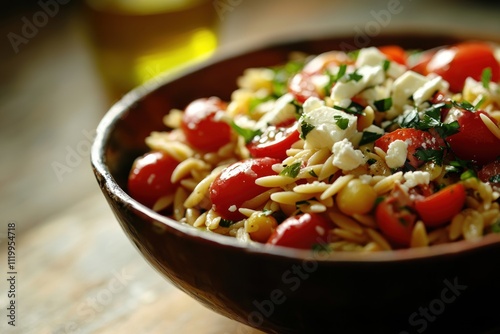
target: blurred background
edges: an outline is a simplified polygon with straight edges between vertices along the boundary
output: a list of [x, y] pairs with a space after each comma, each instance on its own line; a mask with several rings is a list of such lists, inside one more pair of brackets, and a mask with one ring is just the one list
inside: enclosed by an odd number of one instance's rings
[[[142, 305], [156, 305], [160, 296], [171, 296], [172, 289], [145, 265], [125, 238], [107, 208], [90, 168], [89, 152], [97, 124], [106, 111], [126, 92], [164, 72], [174, 73], [216, 54], [278, 40], [299, 38], [309, 35], [345, 35], [353, 38], [394, 31], [432, 31], [500, 40], [500, 4], [496, 1], [367, 0], [353, 1], [327, 0], [146, 0], [19, 0], [3, 6], [0, 12], [0, 148], [2, 155], [0, 167], [0, 240], [5, 241], [7, 223], [15, 221], [19, 248], [19, 261], [26, 279], [19, 283], [20, 298], [19, 332], [114, 332], [121, 327], [119, 318]], [[181, 327], [172, 329], [161, 322], [158, 313], [149, 316], [160, 325], [144, 332], [178, 333], [196, 329], [186, 321], [197, 317], [214, 319], [208, 326], [201, 326], [203, 333], [232, 333], [245, 328], [204, 309], [178, 292], [176, 303], [185, 302], [187, 317]], [[119, 295], [83, 321], [81, 309], [88, 297], [94, 296], [124, 268], [134, 273], [133, 282], [123, 287], [125, 292]], [[1, 242], [0, 265], [5, 266], [5, 243]], [[0, 331], [15, 329], [7, 326], [2, 312]], [[76, 319], [77, 327], [68, 326], [68, 319]], [[37, 289], [47, 283], [47, 289]]]

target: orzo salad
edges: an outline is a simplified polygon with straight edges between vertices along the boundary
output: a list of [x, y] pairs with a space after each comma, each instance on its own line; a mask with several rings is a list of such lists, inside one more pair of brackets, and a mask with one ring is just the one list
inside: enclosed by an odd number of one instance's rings
[[151, 151], [136, 159], [129, 175], [128, 192], [133, 198], [156, 211], [199, 229], [230, 236], [250, 244], [336, 251], [375, 251], [429, 246], [457, 241], [478, 239], [487, 234], [500, 232], [500, 85], [500, 47], [490, 42], [471, 41], [429, 50], [405, 50], [398, 46], [367, 47], [353, 52], [332, 51], [317, 55], [291, 54], [288, 63], [270, 68], [248, 68], [240, 77], [229, 101], [213, 96], [197, 99], [181, 109], [171, 110], [163, 119], [169, 131], [153, 132], [145, 140]]

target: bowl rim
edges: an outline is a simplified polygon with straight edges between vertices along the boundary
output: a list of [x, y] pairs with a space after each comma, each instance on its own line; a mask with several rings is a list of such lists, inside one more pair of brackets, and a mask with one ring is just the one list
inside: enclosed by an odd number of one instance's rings
[[[289, 248], [280, 246], [269, 246], [261, 244], [246, 244], [234, 238], [195, 228], [158, 213], [135, 200], [127, 194], [125, 190], [118, 185], [106, 164], [105, 157], [106, 145], [114, 129], [114, 125], [129, 111], [134, 104], [161, 87], [182, 77], [202, 70], [206, 67], [224, 61], [228, 61], [249, 52], [257, 51], [290, 43], [312, 40], [313, 38], [301, 37], [301, 39], [294, 38], [284, 39], [278, 42], [272, 40], [256, 45], [247, 45], [239, 48], [216, 53], [210, 58], [186, 68], [182, 68], [172, 73], [164, 73], [133, 89], [112, 105], [102, 118], [96, 129], [96, 135], [92, 144], [90, 155], [91, 166], [103, 193], [106, 192], [112, 200], [121, 203], [121, 207], [136, 211], [152, 220], [186, 236], [221, 246], [244, 252], [305, 261], [332, 262], [395, 262], [465, 254], [481, 248], [500, 244], [500, 234], [489, 234], [475, 240], [462, 240], [430, 247], [371, 252], [340, 252], [318, 253], [313, 251]], [[313, 39], [323, 39], [329, 37], [337, 39], [348, 38], [349, 36], [327, 36], [320, 35]], [[425, 33], [418, 33], [412, 35], [433, 36], [444, 36], [443, 34]], [[390, 36], [399, 34], [389, 33]], [[454, 37], [453, 33], [448, 36]]]

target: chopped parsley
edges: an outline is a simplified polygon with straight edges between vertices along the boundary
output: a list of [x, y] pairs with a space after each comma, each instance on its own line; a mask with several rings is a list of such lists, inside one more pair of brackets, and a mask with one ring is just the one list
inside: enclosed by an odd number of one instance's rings
[[233, 120], [230, 124], [233, 129], [241, 136], [245, 139], [245, 141], [247, 144], [251, 142], [255, 137], [260, 135], [263, 132], [260, 130], [256, 130], [239, 127]]
[[345, 64], [341, 64], [337, 73], [338, 74], [333, 74], [329, 71], [327, 71], [327, 75], [329, 76], [329, 81], [325, 88], [325, 91], [326, 95], [329, 95], [333, 85], [335, 83], [346, 74], [347, 65]]
[[300, 127], [301, 125], [301, 138], [304, 139], [305, 139], [308, 133], [312, 131], [315, 127], [316, 126], [312, 125], [311, 124], [304, 121], [302, 121]]
[[349, 119], [343, 117], [339, 115], [335, 115], [334, 118], [335, 122], [336, 120], [336, 124], [340, 129], [344, 130], [347, 129], [347, 128], [349, 124]]
[[364, 107], [361, 105], [353, 101], [351, 101], [351, 102], [347, 108], [342, 107], [337, 105], [333, 106], [334, 109], [340, 110], [350, 114], [359, 115], [363, 115]]
[[426, 162], [432, 161], [438, 165], [442, 165], [444, 153], [445, 152], [441, 149], [424, 149], [418, 148], [414, 155], [414, 156], [420, 160]]
[[382, 136], [383, 135], [373, 132], [367, 131], [363, 131], [362, 134], [361, 141], [360, 139], [359, 146], [360, 146], [373, 142]]
[[470, 169], [469, 169], [465, 171], [460, 175], [460, 180], [464, 181], [470, 178], [476, 178], [477, 176], [476, 172], [474, 170]]
[[383, 62], [383, 67], [382, 65], [384, 72], [387, 72], [388, 68], [389, 70], [390, 65], [390, 61], [387, 59], [386, 58]]
[[485, 89], [489, 89], [489, 85], [491, 81], [492, 73], [491, 67], [490, 69], [489, 67], [484, 69], [481, 76], [481, 80], [482, 84]]
[[443, 103], [441, 103], [430, 107], [420, 112], [416, 109], [412, 110], [399, 118], [398, 117], [398, 122], [402, 128], [413, 128], [426, 131], [430, 129], [435, 129], [438, 134], [443, 138], [450, 136], [458, 132], [460, 127], [458, 121], [454, 121], [449, 123], [443, 123], [441, 120], [441, 109], [447, 105]]
[[476, 110], [475, 106], [473, 105], [469, 102], [464, 100], [460, 102], [454, 101], [451, 102], [453, 106], [464, 109], [468, 111], [475, 112]]
[[384, 112], [388, 110], [392, 107], [393, 102], [391, 97], [383, 99], [379, 100], [378, 100], [374, 102], [374, 105], [379, 112]]
[[318, 176], [312, 168], [308, 173], [312, 176], [314, 177], [318, 177]]
[[498, 174], [496, 175], [495, 175], [489, 178], [488, 181], [492, 183], [500, 183], [500, 175]]
[[237, 222], [234, 221], [225, 219], [221, 219], [219, 223], [219, 226], [228, 228], [229, 227]]
[[357, 82], [363, 78], [364, 77], [356, 72], [358, 71], [355, 71], [351, 73], [347, 76], [348, 81], [355, 81]]
[[298, 162], [294, 163], [285, 167], [279, 174], [279, 175], [293, 178], [297, 177], [300, 171], [301, 167], [301, 162]]

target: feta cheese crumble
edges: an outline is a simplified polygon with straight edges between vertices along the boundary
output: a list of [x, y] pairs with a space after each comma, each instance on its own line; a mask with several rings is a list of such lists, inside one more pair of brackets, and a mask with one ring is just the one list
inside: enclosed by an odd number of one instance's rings
[[333, 161], [333, 165], [347, 171], [352, 170], [356, 168], [365, 163], [365, 158], [362, 152], [359, 150], [354, 149], [353, 145], [348, 139], [342, 139], [344, 140], [335, 143], [332, 149], [334, 157]]
[[398, 139], [389, 144], [387, 152], [385, 159], [387, 164], [389, 168], [398, 168], [403, 166], [406, 161], [406, 159], [408, 152], [408, 146], [407, 142]]

